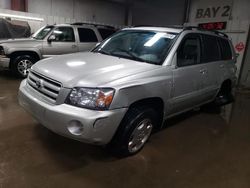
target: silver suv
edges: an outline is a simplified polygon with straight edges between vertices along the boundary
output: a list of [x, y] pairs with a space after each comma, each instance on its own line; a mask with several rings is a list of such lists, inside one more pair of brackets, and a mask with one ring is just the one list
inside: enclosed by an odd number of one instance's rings
[[124, 29], [104, 41], [90, 52], [59, 56], [41, 61], [33, 65], [27, 79], [21, 82], [19, 93], [19, 103], [43, 125], [54, 132], [69, 138], [89, 143], [107, 146], [117, 153], [125, 156], [134, 154], [141, 150], [149, 138], [153, 130], [161, 128], [165, 119], [208, 103], [215, 105], [222, 105], [228, 103], [232, 98], [231, 91], [234, 85], [236, 78], [235, 74], [236, 70], [235, 62], [236, 58], [231, 42], [225, 34], [211, 31], [204, 31], [190, 27], [180, 29], [172, 28], [139, 27]]
[[47, 57], [51, 57], [57, 55], [79, 52], [80, 51], [89, 51], [99, 42], [113, 34], [117, 30], [110, 26], [100, 25], [96, 25], [84, 23], [76, 23], [72, 24], [48, 25], [42, 28], [35, 33], [31, 38], [25, 39], [12, 39], [4, 41], [0, 41], [0, 67], [11, 69], [17, 76], [22, 77], [26, 77], [30, 68], [33, 64], [39, 60]]

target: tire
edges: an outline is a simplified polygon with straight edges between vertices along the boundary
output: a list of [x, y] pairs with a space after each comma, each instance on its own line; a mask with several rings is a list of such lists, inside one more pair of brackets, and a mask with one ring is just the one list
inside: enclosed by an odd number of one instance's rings
[[209, 105], [213, 107], [219, 107], [232, 103], [234, 101], [234, 97], [232, 93], [232, 89], [230, 83], [229, 84], [225, 82], [224, 82], [221, 87], [217, 95], [214, 100], [215, 101], [212, 101]]
[[14, 74], [18, 77], [22, 78], [26, 78], [28, 74], [28, 71], [31, 67], [36, 61], [32, 56], [28, 55], [19, 55], [21, 56], [14, 57], [11, 63], [11, 69]]
[[137, 153], [143, 148], [145, 144], [148, 140], [151, 134], [154, 127], [156, 127], [157, 119], [157, 115], [155, 111], [153, 109], [145, 107], [136, 107], [129, 109], [129, 110], [123, 119], [114, 137], [111, 142], [108, 146], [109, 151], [113, 154], [119, 157], [124, 157], [136, 154]]
[[233, 97], [231, 85], [225, 85], [227, 84], [223, 85], [222, 86], [220, 90], [215, 99], [215, 104], [218, 106], [222, 106], [232, 103], [234, 101], [234, 97]]

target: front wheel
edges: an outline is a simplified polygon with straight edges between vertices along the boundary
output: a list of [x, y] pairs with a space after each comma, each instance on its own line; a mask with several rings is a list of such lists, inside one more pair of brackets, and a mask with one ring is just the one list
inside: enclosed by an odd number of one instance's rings
[[113, 139], [109, 145], [109, 149], [111, 149], [111, 152], [121, 157], [124, 157], [138, 153], [144, 146], [150, 137], [151, 134], [154, 127], [156, 127], [157, 117], [156, 113], [153, 109], [145, 107], [137, 107], [129, 110], [122, 121], [120, 126], [119, 127], [116, 134]]
[[18, 56], [13, 59], [12, 62], [11, 68], [14, 74], [19, 77], [24, 78], [26, 78], [28, 74], [29, 70], [34, 63], [35, 63], [35, 59], [32, 57], [28, 55], [20, 55], [22, 56]]

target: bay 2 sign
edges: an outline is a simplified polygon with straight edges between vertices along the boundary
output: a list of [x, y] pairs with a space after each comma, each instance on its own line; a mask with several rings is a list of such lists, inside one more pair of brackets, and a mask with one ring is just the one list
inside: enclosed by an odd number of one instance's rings
[[208, 21], [225, 21], [229, 19], [231, 14], [232, 6], [232, 0], [216, 1], [213, 0], [206, 3], [205, 2], [202, 4], [197, 5], [198, 8], [196, 10], [195, 19], [201, 21], [205, 20]]

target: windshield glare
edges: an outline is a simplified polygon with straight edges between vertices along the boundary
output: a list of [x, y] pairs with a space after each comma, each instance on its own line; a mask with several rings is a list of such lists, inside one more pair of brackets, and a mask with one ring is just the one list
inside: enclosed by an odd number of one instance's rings
[[43, 40], [50, 32], [54, 27], [55, 26], [47, 26], [45, 27], [44, 27], [37, 31], [32, 37], [38, 40]]
[[121, 31], [105, 41], [93, 51], [101, 53], [108, 55], [120, 57], [148, 63], [161, 65], [164, 60], [176, 35], [175, 33], [158, 32], [148, 31]]

